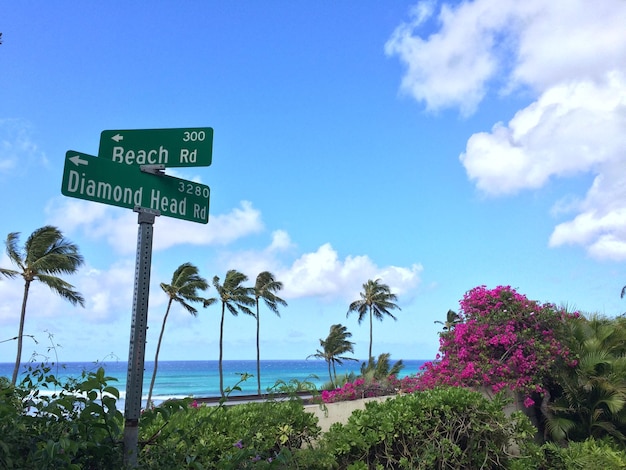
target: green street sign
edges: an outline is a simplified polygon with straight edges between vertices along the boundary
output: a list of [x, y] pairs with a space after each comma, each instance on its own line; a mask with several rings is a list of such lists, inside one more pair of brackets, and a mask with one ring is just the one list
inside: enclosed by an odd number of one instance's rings
[[168, 167], [185, 167], [210, 166], [212, 161], [213, 128], [208, 127], [198, 128], [162, 129], [128, 130], [104, 130], [101, 134], [98, 156], [119, 163], [130, 166], [159, 164]]
[[61, 192], [65, 196], [132, 209], [138, 206], [147, 209], [159, 211], [161, 215], [200, 223], [207, 223], [209, 215], [209, 202], [210, 190], [208, 186], [162, 174], [151, 174], [142, 172], [138, 166], [129, 167], [121, 166], [113, 161], [96, 157], [73, 151], [67, 151], [65, 160]]

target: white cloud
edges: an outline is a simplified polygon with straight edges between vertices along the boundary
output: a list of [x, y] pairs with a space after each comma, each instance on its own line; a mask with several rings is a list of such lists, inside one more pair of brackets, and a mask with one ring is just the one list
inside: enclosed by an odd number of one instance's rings
[[[131, 311], [134, 286], [134, 261], [130, 260], [116, 263], [106, 270], [101, 270], [88, 266], [82, 266], [75, 275], [61, 277], [72, 284], [77, 291], [81, 293], [85, 300], [85, 307], [74, 306], [60, 297], [43, 284], [37, 281], [33, 282], [30, 287], [27, 308], [26, 321], [32, 325], [31, 321], [39, 319], [46, 319], [74, 317], [83, 317], [85, 321], [98, 323], [110, 321], [119, 315], [120, 310]], [[19, 275], [13, 279], [1, 278], [0, 283], [0, 295], [4, 299], [0, 308], [0, 324], [16, 325], [21, 308], [24, 284], [23, 278]], [[14, 269], [5, 254], [0, 260], [2, 266]]]
[[621, 74], [613, 72], [601, 83], [587, 81], [558, 85], [546, 91], [538, 100], [516, 114], [507, 125], [497, 123], [489, 134], [485, 132], [474, 134], [468, 141], [466, 151], [460, 157], [469, 177], [482, 192], [493, 195], [511, 194], [523, 189], [533, 189], [541, 187], [553, 176], [568, 176], [588, 171], [599, 172], [604, 163], [626, 159], [626, 82]]
[[626, 178], [623, 171], [626, 161], [626, 157], [601, 166], [601, 172], [595, 179], [584, 200], [578, 206], [579, 214], [572, 220], [558, 224], [551, 235], [549, 243], [551, 247], [557, 247], [563, 245], [580, 245], [586, 247], [591, 256], [600, 259], [626, 260]]
[[341, 259], [330, 243], [325, 243], [313, 252], [301, 254], [294, 260], [293, 256], [296, 248], [285, 231], [278, 230], [273, 233], [271, 242], [265, 249], [223, 253], [219, 264], [226, 269], [236, 269], [248, 275], [251, 281], [259, 273], [266, 270], [273, 272], [284, 287], [280, 296], [286, 299], [309, 298], [318, 298], [326, 302], [337, 300], [344, 302], [354, 300], [362, 289], [362, 284], [369, 279], [381, 278], [397, 295], [413, 295], [412, 291], [419, 285], [422, 266], [417, 264], [407, 267], [388, 266], [379, 268], [367, 255], [349, 256]]
[[240, 207], [232, 209], [229, 213], [210, 216], [208, 224], [193, 224], [187, 221], [162, 217], [159, 221], [158, 232], [155, 224], [155, 233], [154, 248], [158, 250], [181, 244], [206, 245], [227, 245], [240, 238], [263, 231], [263, 224], [260, 211], [254, 208], [250, 202], [242, 201]]
[[442, 28], [425, 39], [415, 34], [435, 12], [432, 2], [421, 2], [412, 11], [412, 20], [399, 26], [385, 45], [385, 50], [388, 55], [398, 55], [408, 68], [402, 82], [402, 89], [419, 101], [424, 101], [428, 110], [458, 106], [465, 115], [472, 114], [486, 93], [486, 82], [493, 77], [498, 67], [497, 59], [492, 53], [494, 38], [498, 28], [507, 20], [508, 15], [505, 9], [493, 8], [491, 2], [462, 3], [456, 10], [444, 3], [436, 19]]
[[13, 174], [17, 172], [24, 172], [33, 164], [42, 164], [47, 165], [48, 162], [45, 155], [33, 141], [29, 124], [25, 121], [20, 119], [0, 119], [0, 176]]
[[[550, 247], [572, 244], [584, 246], [591, 256], [599, 258], [626, 259], [626, 200], [624, 196], [626, 156], [626, 37], [626, 1], [608, 0], [592, 6], [582, 0], [563, 2], [546, 2], [542, 0], [477, 0], [462, 3], [453, 8], [444, 4], [438, 13], [431, 3], [420, 3], [410, 22], [399, 26], [386, 45], [388, 55], [398, 55], [407, 67], [402, 86], [430, 110], [458, 107], [464, 116], [474, 112], [492, 85], [507, 93], [522, 87], [537, 95], [536, 101], [519, 111], [507, 124], [496, 123], [491, 131], [474, 134], [467, 142], [466, 150], [460, 157], [469, 177], [484, 194], [497, 196], [543, 187], [552, 179], [591, 173], [595, 178], [584, 199], [577, 195], [567, 195], [555, 204], [553, 215], [561, 215], [565, 209], [579, 212], [573, 219], [557, 225], [550, 239]], [[434, 18], [437, 22], [435, 31], [425, 36], [426, 26], [430, 27]]]
[[[94, 240], [104, 239], [118, 254], [131, 254], [136, 251], [137, 239], [137, 214], [130, 210], [125, 210], [91, 202], [59, 198], [52, 201], [46, 209], [50, 223], [69, 233], [80, 230], [88, 237]], [[154, 224], [153, 250], [162, 250], [181, 244], [204, 245], [226, 245], [238, 239], [262, 231], [263, 225], [260, 213], [250, 202], [242, 201], [241, 206], [226, 214], [210, 216], [208, 224], [199, 224], [166, 217], [157, 217]]]
[[347, 256], [344, 260], [340, 260], [338, 254], [328, 242], [312, 253], [307, 253], [301, 256], [289, 267], [281, 271], [278, 276], [285, 286], [284, 293], [285, 298], [313, 297], [314, 296], [329, 299], [339, 298], [343, 300], [352, 300], [357, 297], [363, 283], [370, 279], [381, 278], [384, 283], [388, 284], [393, 291], [401, 294], [415, 288], [419, 283], [422, 269], [421, 265], [414, 265], [409, 268], [404, 268], [391, 266], [380, 268], [367, 256]]
[[85, 307], [89, 322], [102, 323], [110, 322], [118, 317], [121, 311], [131, 312], [134, 286], [135, 263], [131, 260], [116, 263], [106, 270], [101, 270], [90, 268], [83, 269], [76, 282], [85, 298]]
[[248, 275], [251, 279], [256, 277], [257, 274], [266, 271], [276, 273], [282, 270], [282, 266], [281, 259], [295, 250], [295, 245], [291, 240], [287, 232], [281, 230], [273, 231], [270, 244], [265, 248], [261, 250], [247, 250], [232, 252], [222, 252], [220, 255], [220, 264], [226, 269], [236, 269]]
[[[601, 80], [608, 70], [623, 69], [626, 52], [626, 37], [623, 33], [623, 26], [626, 22], [626, 3], [620, 0], [607, 0], [591, 8], [585, 0], [572, 0], [565, 2], [547, 2], [543, 0], [477, 0], [452, 7], [444, 3], [437, 13], [432, 2], [421, 2], [411, 11], [411, 20], [398, 26], [385, 46], [387, 55], [397, 55], [407, 68], [402, 83], [402, 89], [411, 94], [416, 100], [424, 102], [430, 111], [457, 106], [464, 115], [472, 114], [485, 96], [489, 85], [496, 82], [505, 92], [519, 86], [529, 86], [538, 91], [575, 79]], [[428, 20], [435, 20], [438, 30], [430, 33]]]
[[583, 0], [553, 1], [534, 0], [526, 2], [509, 2], [512, 8], [519, 8], [518, 18], [523, 19], [518, 40], [519, 47], [516, 53], [516, 63], [511, 75], [511, 82], [530, 85], [537, 90], [544, 90], [555, 85], [576, 80], [603, 80], [607, 70], [624, 69], [626, 53], [626, 36], [623, 31], [626, 20], [626, 3], [620, 0], [605, 0], [592, 5]]

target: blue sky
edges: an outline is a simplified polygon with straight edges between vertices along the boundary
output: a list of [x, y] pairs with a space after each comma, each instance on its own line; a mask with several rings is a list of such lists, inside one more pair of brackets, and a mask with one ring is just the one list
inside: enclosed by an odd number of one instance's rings
[[[209, 167], [167, 169], [167, 173], [211, 186], [209, 223], [205, 225], [162, 217], [155, 221], [147, 357], [153, 358], [167, 299], [159, 287], [182, 262], [193, 262], [207, 280], [236, 268], [253, 278], [268, 269], [284, 284], [281, 318], [262, 310], [262, 358], [303, 359], [315, 351], [333, 323], [344, 323], [353, 334], [356, 358], [367, 356], [368, 327], [345, 313], [366, 280], [379, 278], [398, 295], [397, 323], [389, 318], [374, 324], [374, 355], [389, 351], [394, 359], [431, 359], [438, 352], [438, 321], [474, 286], [510, 285], [533, 299], [613, 316], [626, 311], [620, 292], [626, 281], [626, 100], [626, 2], [607, 0], [593, 7], [580, 0], [565, 2], [481, 0], [470, 2], [276, 2], [163, 1], [155, 2], [3, 2], [0, 6], [0, 163], [1, 237], [18, 230], [23, 242], [34, 229], [50, 223], [79, 245], [87, 263], [70, 281], [86, 298], [86, 308], [73, 307], [36, 284], [30, 292], [25, 331], [39, 342], [25, 338], [24, 360], [56, 343], [59, 361], [96, 361], [111, 355], [125, 361], [128, 354], [138, 216], [129, 210], [61, 196], [62, 163], [68, 149], [96, 156], [102, 130], [207, 127], [214, 128], [213, 164]], [[176, 307], [169, 316], [161, 359], [217, 359], [220, 308], [213, 305], [194, 318]], [[255, 322], [251, 317], [226, 317], [224, 359], [254, 359]], [[22, 286], [20, 280], [0, 279], [0, 342], [17, 335]], [[0, 363], [15, 360], [15, 340], [0, 343]], [[3, 252], [0, 265], [11, 267]]]

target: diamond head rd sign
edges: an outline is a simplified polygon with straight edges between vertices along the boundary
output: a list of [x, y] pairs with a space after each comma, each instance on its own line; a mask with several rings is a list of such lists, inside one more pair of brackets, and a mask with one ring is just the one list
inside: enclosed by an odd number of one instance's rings
[[208, 186], [162, 174], [156, 175], [142, 172], [139, 166], [121, 165], [112, 160], [96, 157], [73, 151], [67, 151], [65, 160], [62, 184], [62, 195], [132, 209], [138, 206], [155, 211], [159, 211], [161, 215], [200, 223], [207, 223], [210, 191]]

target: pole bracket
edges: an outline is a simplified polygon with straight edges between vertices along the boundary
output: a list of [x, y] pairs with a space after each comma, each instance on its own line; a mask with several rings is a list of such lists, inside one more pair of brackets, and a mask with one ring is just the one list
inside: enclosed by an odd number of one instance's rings
[[163, 164], [156, 164], [152, 165], [140, 165], [140, 171], [146, 173], [153, 174], [158, 176], [162, 176], [164, 175], [165, 165]]

